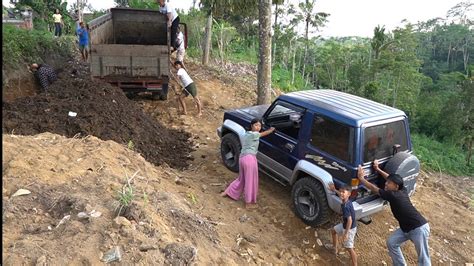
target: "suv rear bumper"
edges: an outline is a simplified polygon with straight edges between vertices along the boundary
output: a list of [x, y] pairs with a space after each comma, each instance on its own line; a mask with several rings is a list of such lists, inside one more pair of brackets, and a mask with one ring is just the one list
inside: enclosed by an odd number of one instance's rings
[[217, 136], [218, 134], [219, 138], [222, 138], [222, 126], [221, 126], [219, 127], [218, 127], [216, 131], [217, 131]]
[[[369, 216], [374, 214], [383, 210], [385, 203], [384, 199], [378, 198], [371, 201], [362, 204], [356, 203], [358, 202], [353, 202], [353, 205], [357, 220], [361, 218]], [[334, 211], [338, 213], [341, 213], [341, 200], [338, 196], [334, 195], [330, 195], [329, 204], [330, 208]]]

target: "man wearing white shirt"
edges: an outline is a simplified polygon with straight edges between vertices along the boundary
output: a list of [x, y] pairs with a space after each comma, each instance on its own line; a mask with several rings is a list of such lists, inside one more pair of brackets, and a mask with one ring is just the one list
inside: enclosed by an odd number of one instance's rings
[[171, 37], [170, 35], [171, 41], [171, 46], [175, 49], [173, 50], [177, 50], [177, 31], [179, 24], [179, 17], [177, 13], [175, 8], [170, 5], [169, 3], [165, 3], [165, 0], [158, 0], [160, 6], [159, 11], [162, 13], [167, 15], [168, 20], [167, 24], [170, 29], [171, 27]]
[[[182, 114], [187, 115], [186, 106], [184, 100], [188, 95], [192, 96], [197, 106], [198, 111], [197, 116], [202, 116], [202, 105], [200, 100], [197, 95], [197, 89], [195, 84], [184, 68], [182, 62], [176, 61], [173, 66], [177, 69], [177, 75], [181, 82], [184, 88], [182, 92], [178, 97], [178, 112], [181, 106], [183, 110]], [[179, 80], [175, 78], [177, 83], [179, 84]]]

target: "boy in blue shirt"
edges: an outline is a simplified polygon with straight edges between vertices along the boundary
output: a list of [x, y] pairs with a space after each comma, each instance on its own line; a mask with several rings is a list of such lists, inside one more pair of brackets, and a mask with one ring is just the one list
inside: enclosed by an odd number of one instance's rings
[[76, 32], [79, 37], [79, 49], [81, 53], [83, 61], [87, 61], [88, 57], [89, 34], [88, 31], [83, 22], [80, 22]]
[[339, 190], [336, 190], [334, 184], [329, 184], [329, 189], [334, 192], [340, 197], [342, 201], [341, 208], [343, 218], [341, 223], [338, 224], [331, 229], [332, 236], [334, 249], [336, 255], [338, 255], [338, 236], [342, 235], [343, 239], [343, 245], [347, 250], [350, 254], [352, 263], [353, 266], [357, 266], [357, 256], [354, 250], [354, 240], [357, 230], [357, 225], [355, 217], [355, 213], [352, 202], [349, 198], [353, 189], [348, 185], [344, 185], [339, 188]]

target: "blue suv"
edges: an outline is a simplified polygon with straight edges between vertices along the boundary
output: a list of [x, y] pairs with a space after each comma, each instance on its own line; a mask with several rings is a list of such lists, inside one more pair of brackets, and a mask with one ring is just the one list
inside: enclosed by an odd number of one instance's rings
[[252, 118], [262, 118], [264, 130], [270, 127], [276, 127], [275, 133], [261, 138], [257, 156], [260, 171], [270, 176], [282, 184], [292, 186], [292, 200], [296, 215], [309, 225], [316, 226], [329, 221], [330, 210], [340, 213], [340, 199], [328, 189], [328, 183], [334, 183], [336, 188], [344, 184], [350, 184], [353, 189], [351, 197], [353, 201], [357, 219], [369, 224], [371, 215], [382, 210], [385, 203], [378, 195], [372, 193], [361, 184], [357, 178], [357, 166], [362, 165], [369, 181], [383, 188], [384, 180], [371, 168], [373, 160], [378, 159], [381, 166], [386, 172], [399, 174], [404, 178], [405, 184], [410, 195], [414, 192], [420, 167], [418, 159], [412, 154], [412, 144], [410, 139], [408, 119], [403, 111], [364, 98], [333, 90], [310, 90], [290, 93], [279, 96], [271, 105], [262, 105], [228, 111], [224, 113], [223, 125], [216, 130], [221, 140], [221, 154], [223, 162], [228, 169], [238, 173], [239, 165], [238, 161], [241, 147], [240, 137], [250, 125]]

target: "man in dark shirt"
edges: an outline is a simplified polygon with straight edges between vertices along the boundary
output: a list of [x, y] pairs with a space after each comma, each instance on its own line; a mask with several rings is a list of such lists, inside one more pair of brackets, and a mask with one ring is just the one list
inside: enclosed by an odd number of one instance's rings
[[33, 63], [30, 68], [34, 73], [34, 74], [38, 81], [43, 91], [47, 89], [49, 85], [50, 85], [55, 81], [57, 80], [57, 76], [56, 73], [53, 68], [48, 65], [44, 64], [39, 64]]
[[388, 238], [387, 243], [389, 254], [392, 259], [393, 265], [397, 266], [402, 265], [407, 265], [400, 248], [401, 245], [409, 239], [414, 243], [416, 251], [418, 255], [418, 265], [431, 265], [428, 242], [430, 232], [430, 228], [427, 221], [416, 209], [412, 204], [403, 183], [402, 177], [397, 174], [389, 174], [380, 169], [377, 161], [375, 159], [373, 167], [386, 180], [385, 189], [381, 189], [369, 182], [365, 179], [363, 169], [359, 165], [358, 174], [358, 178], [367, 188], [376, 193], [383, 199], [389, 201], [392, 213], [399, 223], [400, 227]]

